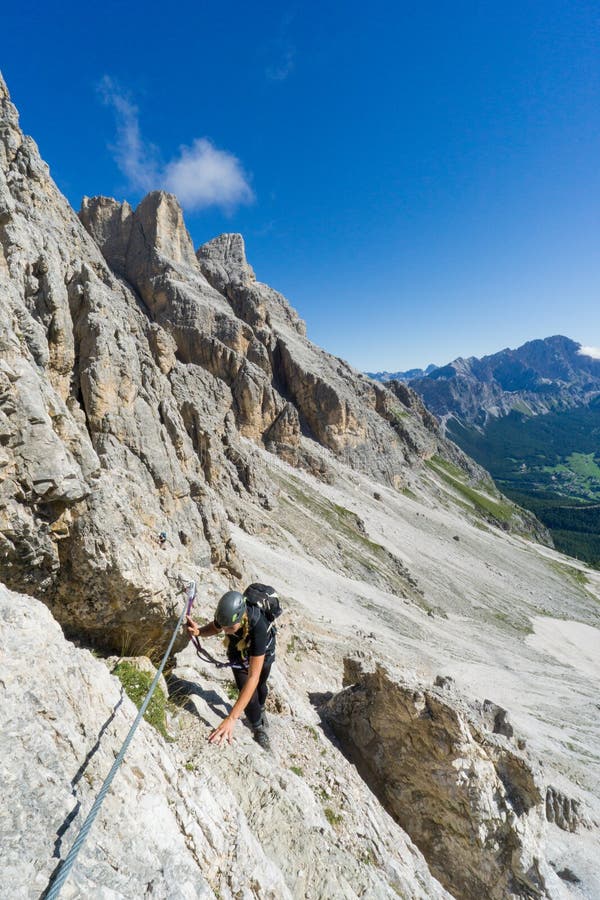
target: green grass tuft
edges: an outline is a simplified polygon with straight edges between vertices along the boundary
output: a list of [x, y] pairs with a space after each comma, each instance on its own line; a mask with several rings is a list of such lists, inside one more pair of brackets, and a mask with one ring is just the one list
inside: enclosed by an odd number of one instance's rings
[[582, 571], [575, 567], [562, 563], [553, 561], [549, 564], [558, 574], [565, 575], [582, 587], [587, 587], [589, 580], [585, 572]]
[[325, 816], [332, 827], [335, 827], [340, 824], [342, 820], [342, 816], [336, 813], [329, 807], [325, 807], [324, 812]]
[[[120, 680], [127, 695], [139, 709], [141, 706], [154, 678], [152, 672], [143, 672], [130, 662], [120, 661], [111, 672]], [[161, 688], [157, 685], [143, 718], [156, 729], [167, 741], [172, 742], [173, 738], [168, 734], [166, 726], [166, 718], [165, 714], [167, 698]]]
[[493, 618], [499, 623], [506, 626], [520, 634], [527, 635], [533, 634], [534, 630], [529, 620], [518, 619], [503, 611], [498, 611], [493, 612]]
[[[512, 504], [493, 499], [465, 483], [465, 473], [456, 466], [438, 457], [433, 457], [426, 461], [427, 465], [452, 488], [468, 501], [481, 513], [503, 523], [509, 523], [513, 518], [515, 510]], [[489, 485], [485, 484], [481, 486], [487, 488]]]
[[225, 686], [225, 690], [227, 695], [230, 700], [235, 701], [237, 700], [239, 695], [239, 691], [236, 684], [231, 682], [227, 682]]

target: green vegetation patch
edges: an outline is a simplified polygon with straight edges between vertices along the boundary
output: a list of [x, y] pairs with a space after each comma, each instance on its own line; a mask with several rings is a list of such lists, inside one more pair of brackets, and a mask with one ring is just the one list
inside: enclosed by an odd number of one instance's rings
[[534, 630], [529, 619], [518, 619], [503, 611], [493, 611], [493, 617], [499, 624], [504, 625], [522, 635], [534, 634]]
[[406, 410], [399, 407], [394, 407], [389, 409], [389, 416], [394, 420], [399, 421], [411, 418], [411, 414]]
[[225, 686], [225, 690], [227, 695], [230, 700], [235, 701], [238, 699], [239, 694], [239, 690], [237, 687], [237, 685], [231, 682], [227, 682]]
[[507, 523], [511, 521], [514, 515], [514, 507], [510, 504], [495, 500], [477, 490], [464, 482], [465, 475], [458, 467], [438, 457], [433, 457], [426, 461], [428, 466], [452, 488], [471, 503], [479, 512], [487, 515], [500, 522]]
[[411, 488], [407, 487], [402, 487], [401, 491], [403, 495], [408, 497], [413, 500], [419, 502], [419, 497]]
[[314, 726], [308, 725], [306, 728], [308, 732], [315, 741], [318, 741], [318, 734], [317, 730]]
[[586, 453], [573, 452], [567, 458], [567, 468], [586, 479], [595, 479], [600, 487], [600, 467], [596, 461], [595, 454], [591, 453], [585, 454]]
[[519, 400], [514, 406], [514, 410], [526, 416], [531, 416], [532, 414], [531, 410], [524, 401]]
[[593, 568], [600, 569], [600, 534], [583, 534], [579, 532], [564, 530], [552, 529], [551, 532], [556, 548], [561, 552], [584, 562]]
[[[529, 493], [530, 489], [546, 490], [583, 500], [600, 499], [600, 399], [587, 406], [553, 412], [544, 415], [530, 416], [514, 410], [507, 416], [489, 420], [483, 431], [450, 420], [447, 433], [460, 447], [488, 470], [496, 481], [513, 483], [513, 487]], [[565, 477], [566, 472], [570, 473], [570, 480]]]
[[564, 497], [548, 492], [532, 491], [529, 495], [522, 490], [516, 491], [507, 488], [507, 493], [516, 503], [529, 509], [549, 528], [557, 550], [585, 562], [595, 568], [600, 568], [600, 503], [583, 503], [573, 498]]
[[[111, 672], [120, 680], [127, 695], [134, 703], [140, 709], [154, 678], [153, 673], [140, 671], [132, 662], [120, 661]], [[167, 699], [161, 688], [157, 685], [143, 718], [150, 724], [168, 741], [173, 740], [167, 732], [165, 711]]]
[[324, 812], [325, 816], [332, 827], [335, 827], [340, 824], [342, 820], [342, 816], [336, 813], [329, 807], [325, 807]]
[[462, 480], [465, 476], [464, 471], [454, 464], [438, 456], [434, 456], [425, 462], [439, 474], [444, 473], [455, 480]]

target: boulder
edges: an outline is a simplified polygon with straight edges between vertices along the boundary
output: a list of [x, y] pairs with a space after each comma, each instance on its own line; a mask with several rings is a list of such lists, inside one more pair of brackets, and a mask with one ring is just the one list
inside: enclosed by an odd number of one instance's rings
[[438, 679], [439, 687], [427, 687], [379, 665], [367, 670], [359, 660], [346, 659], [344, 681], [348, 686], [325, 704], [324, 713], [344, 748], [388, 811], [416, 843], [441, 883], [455, 896], [477, 900], [483, 896], [492, 900], [551, 895], [557, 880], [546, 858], [544, 831], [546, 794], [538, 767], [509, 737], [504, 710], [490, 704], [469, 704], [459, 697], [448, 679]]

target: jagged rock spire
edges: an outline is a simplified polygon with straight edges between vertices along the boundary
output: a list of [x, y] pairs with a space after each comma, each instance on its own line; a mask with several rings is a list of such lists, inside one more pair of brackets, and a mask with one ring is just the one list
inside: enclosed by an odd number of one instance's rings
[[198, 249], [197, 258], [201, 265], [203, 271], [211, 283], [220, 290], [225, 290], [229, 282], [250, 283], [256, 280], [254, 271], [247, 262], [244, 239], [240, 233], [224, 233], [207, 242]]

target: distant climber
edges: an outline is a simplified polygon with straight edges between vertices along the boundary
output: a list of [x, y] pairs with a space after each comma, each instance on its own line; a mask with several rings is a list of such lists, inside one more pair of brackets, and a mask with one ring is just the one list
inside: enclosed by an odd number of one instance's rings
[[264, 708], [268, 692], [267, 682], [275, 656], [276, 637], [274, 627], [260, 605], [251, 602], [238, 591], [228, 591], [220, 599], [215, 612], [214, 621], [199, 627], [188, 615], [187, 628], [190, 637], [209, 637], [224, 631], [227, 641], [227, 654], [239, 691], [239, 696], [229, 714], [209, 736], [209, 741], [220, 744], [225, 740], [231, 744], [236, 721], [245, 713], [256, 741], [265, 750], [271, 749], [267, 731], [267, 722]]

